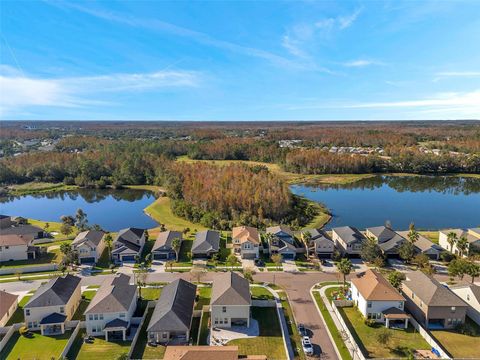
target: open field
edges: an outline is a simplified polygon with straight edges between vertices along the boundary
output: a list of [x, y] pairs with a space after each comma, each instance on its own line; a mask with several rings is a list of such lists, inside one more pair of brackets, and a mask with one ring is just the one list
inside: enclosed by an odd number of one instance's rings
[[439, 330], [432, 330], [431, 333], [446, 350], [455, 358], [478, 358], [479, 353], [480, 333], [480, 327], [467, 317], [467, 324], [476, 330], [476, 336], [471, 336], [462, 334], [455, 331]]
[[5, 360], [15, 360], [19, 359], [24, 360], [50, 360], [59, 356], [63, 350], [71, 334], [71, 330], [62, 335], [52, 336], [42, 336], [39, 332], [34, 332], [31, 338], [20, 336], [18, 332], [14, 333], [8, 342], [6, 346], [2, 351], [2, 360], [3, 358], [3, 354], [6, 354]]
[[275, 308], [266, 308], [252, 307], [252, 317], [259, 322], [260, 334], [258, 337], [243, 339], [239, 339], [228, 342], [228, 345], [235, 345], [239, 347], [239, 355], [261, 355], [268, 354], [269, 359], [274, 360], [284, 360], [286, 357], [282, 334], [277, 314]]
[[392, 335], [390, 341], [384, 345], [380, 344], [378, 340], [378, 334], [386, 329], [384, 325], [380, 324], [370, 327], [365, 324], [362, 314], [354, 307], [346, 307], [338, 309], [349, 329], [362, 351], [370, 357], [379, 358], [408, 357], [411, 352], [415, 350], [422, 349], [427, 350], [431, 348], [430, 346], [416, 330], [411, 326], [406, 330], [398, 330], [390, 329], [386, 330]]

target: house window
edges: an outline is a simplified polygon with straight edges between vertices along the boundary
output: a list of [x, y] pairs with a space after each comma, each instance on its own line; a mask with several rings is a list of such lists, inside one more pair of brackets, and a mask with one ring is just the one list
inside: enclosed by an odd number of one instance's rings
[[92, 332], [97, 332], [97, 331], [96, 327], [93, 327], [92, 330]]
[[228, 324], [228, 320], [226, 317], [224, 320], [225, 325], [226, 324]]
[[104, 319], [104, 315], [102, 314], [99, 315], [100, 320], [103, 320]]
[[214, 322], [216, 324], [218, 324], [218, 320], [216, 318]]
[[403, 309], [403, 302], [399, 302], [398, 308], [401, 309]]
[[9, 246], [5, 246], [5, 249], [8, 250], [9, 248]]
[[98, 314], [94, 314], [94, 320], [98, 320]]
[[450, 318], [448, 319], [447, 320], [447, 324], [450, 325], [452, 324], [452, 319]]
[[456, 307], [452, 306], [451, 308], [451, 312], [454, 313], [456, 311]]
[[225, 313], [226, 313], [226, 306], [223, 306], [222, 308], [222, 312]]
[[372, 308], [372, 302], [367, 302], [367, 306], [368, 308]]
[[64, 307], [60, 307], [60, 313], [62, 313], [62, 315], [65, 311]]
[[26, 316], [30, 316], [30, 311], [31, 310], [27, 309], [25, 311]]
[[93, 320], [93, 316], [91, 313], [89, 316], [89, 320]]
[[125, 318], [125, 313], [120, 313], [119, 317], [121, 318]]

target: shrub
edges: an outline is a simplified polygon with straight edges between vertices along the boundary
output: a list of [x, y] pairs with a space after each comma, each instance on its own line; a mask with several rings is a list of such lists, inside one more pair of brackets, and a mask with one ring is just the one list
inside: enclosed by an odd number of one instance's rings
[[449, 263], [453, 260], [457, 258], [456, 257], [455, 255], [448, 252], [442, 252], [440, 255], [441, 260], [445, 262]]
[[366, 325], [370, 327], [372, 327], [376, 324], [375, 320], [366, 318], [367, 319], [364, 319], [365, 326]]
[[28, 332], [29, 331], [27, 327], [25, 326], [23, 326], [19, 328], [19, 333], [20, 335], [25, 336]]

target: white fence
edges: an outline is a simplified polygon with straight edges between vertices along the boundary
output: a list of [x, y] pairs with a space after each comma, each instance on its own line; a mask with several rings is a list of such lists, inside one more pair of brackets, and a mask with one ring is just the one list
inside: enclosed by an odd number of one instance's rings
[[23, 274], [34, 272], [51, 271], [56, 271], [57, 269], [57, 265], [55, 264], [40, 264], [38, 265], [31, 265], [20, 267], [16, 267], [0, 268], [0, 275], [9, 275], [9, 274], [13, 275], [19, 272]]
[[9, 327], [5, 335], [1, 341], [0, 342], [0, 350], [1, 352], [11, 338], [11, 336], [24, 324], [18, 323], [13, 325]]
[[438, 351], [442, 359], [452, 359], [448, 352], [443, 349], [441, 345], [437, 343], [433, 337], [412, 317], [409, 320], [409, 321], [415, 329], [419, 332], [429, 345], [430, 345]]
[[[60, 356], [60, 358], [66, 358], [67, 355], [70, 349], [77, 337], [80, 330], [80, 329], [85, 327], [85, 322], [83, 321], [76, 321], [76, 325], [71, 335], [62, 352]], [[73, 325], [73, 321], [72, 321], [70, 325]]]
[[130, 349], [128, 353], [128, 359], [131, 359], [134, 350], [139, 337], [142, 330], [142, 327], [144, 323], [148, 313], [149, 309], [155, 307], [156, 303], [156, 301], [149, 301], [140, 322], [139, 323], [138, 327], [131, 344]]

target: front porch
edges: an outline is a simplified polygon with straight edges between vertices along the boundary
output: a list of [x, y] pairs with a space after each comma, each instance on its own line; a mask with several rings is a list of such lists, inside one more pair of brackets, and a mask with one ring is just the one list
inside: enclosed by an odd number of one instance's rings
[[40, 323], [40, 327], [41, 335], [47, 336], [48, 335], [59, 335], [65, 333], [65, 324], [66, 316], [62, 314], [58, 313], [54, 313], [49, 315], [42, 319]]

